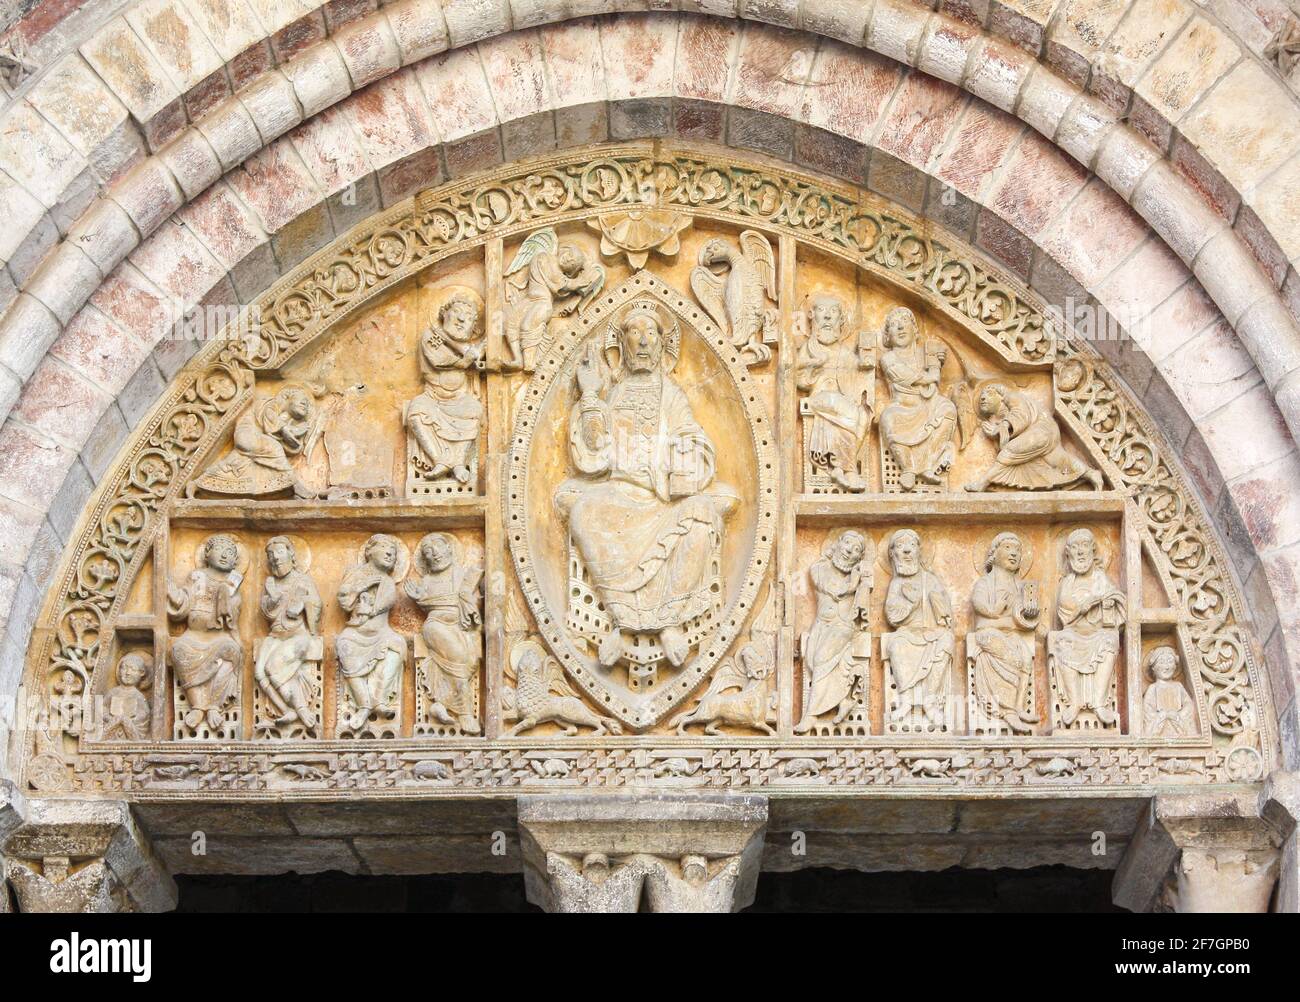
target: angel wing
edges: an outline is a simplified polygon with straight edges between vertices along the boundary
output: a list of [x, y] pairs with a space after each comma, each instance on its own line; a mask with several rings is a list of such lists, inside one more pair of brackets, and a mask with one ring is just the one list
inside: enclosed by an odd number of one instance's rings
[[516, 253], [511, 263], [505, 271], [505, 275], [509, 277], [526, 268], [538, 254], [555, 254], [558, 248], [558, 238], [553, 227], [546, 227], [535, 232], [525, 239]]
[[959, 440], [959, 448], [964, 450], [975, 433], [978, 423], [975, 406], [973, 389], [969, 380], [962, 380], [954, 385], [949, 394], [950, 398], [957, 409]]
[[692, 290], [704, 309], [726, 335], [730, 336], [731, 330], [725, 303], [725, 281], [716, 275], [707, 267], [700, 265], [692, 270], [690, 282]]
[[566, 698], [577, 698], [576, 694], [567, 681], [557, 660], [552, 657], [548, 657], [546, 662], [547, 682], [548, 691], [555, 695]]
[[775, 258], [769, 241], [764, 235], [756, 231], [747, 230], [740, 233], [739, 240], [742, 252], [752, 261], [762, 278], [767, 297], [774, 302], [778, 300]]

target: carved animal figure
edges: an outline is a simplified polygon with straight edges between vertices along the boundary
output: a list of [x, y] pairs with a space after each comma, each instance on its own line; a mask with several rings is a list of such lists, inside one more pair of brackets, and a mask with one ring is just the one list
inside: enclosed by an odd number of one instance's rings
[[444, 780], [450, 777], [450, 771], [445, 763], [435, 760], [423, 760], [416, 763], [412, 769], [412, 775], [416, 778], [430, 780]]
[[913, 760], [910, 764], [910, 770], [913, 776], [929, 778], [944, 778], [951, 763], [950, 759], [925, 758]]
[[668, 723], [683, 735], [691, 724], [703, 723], [705, 734], [716, 735], [720, 724], [731, 724], [755, 729], [771, 736], [776, 733], [771, 723], [776, 707], [776, 695], [769, 683], [773, 669], [772, 656], [749, 643], [742, 649], [734, 662], [729, 660], [720, 665], [708, 688], [694, 708], [671, 719]]
[[512, 650], [511, 659], [517, 682], [512, 698], [510, 689], [506, 693], [507, 710], [512, 711], [519, 721], [506, 735], [512, 737], [550, 720], [559, 724], [569, 736], [577, 735], [579, 727], [590, 727], [596, 735], [611, 733], [621, 735], [621, 726], [616, 721], [599, 717], [585, 705], [567, 683], [557, 661], [547, 656], [537, 643], [529, 641], [518, 645]]
[[781, 772], [786, 778], [815, 777], [819, 772], [820, 766], [814, 759], [801, 757], [786, 760], [781, 767]]
[[284, 771], [302, 780], [324, 780], [328, 778], [328, 774], [319, 768], [308, 764], [300, 763], [289, 763], [282, 766]]
[[543, 760], [530, 760], [529, 765], [537, 775], [543, 778], [567, 778], [570, 773], [570, 764], [565, 760], [550, 758]]
[[666, 777], [683, 778], [691, 775], [699, 770], [701, 763], [697, 760], [692, 761], [682, 757], [672, 757], [657, 763], [653, 772], [654, 776], [659, 778]]
[[1059, 756], [1052, 758], [1045, 762], [1041, 762], [1035, 765], [1035, 770], [1039, 775], [1060, 777], [1076, 775], [1077, 765], [1074, 761]]
[[173, 765], [169, 766], [156, 766], [153, 771], [156, 779], [164, 781], [176, 781], [183, 780], [197, 770], [197, 766], [189, 765]]
[[[778, 312], [767, 305], [777, 299], [775, 258], [768, 239], [756, 231], [746, 230], [739, 235], [739, 251], [723, 239], [710, 239], [699, 252], [699, 264], [691, 273], [691, 287], [701, 304], [735, 346], [748, 356], [752, 364], [763, 362], [771, 357], [771, 349], [764, 344], [765, 334], [774, 334]], [[726, 270], [722, 276], [712, 270], [719, 265]]]

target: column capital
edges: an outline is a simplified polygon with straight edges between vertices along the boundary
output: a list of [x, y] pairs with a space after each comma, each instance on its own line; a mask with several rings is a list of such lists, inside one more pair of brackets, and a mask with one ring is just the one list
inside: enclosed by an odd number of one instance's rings
[[1261, 814], [1259, 796], [1255, 791], [1209, 791], [1205, 792], [1159, 794], [1152, 798], [1115, 874], [1112, 895], [1116, 904], [1134, 911], [1172, 910], [1177, 911], [1253, 912], [1267, 910], [1277, 874], [1279, 834]]
[[640, 910], [643, 900], [650, 911], [736, 911], [753, 901], [767, 819], [767, 798], [723, 795], [677, 796], [620, 794], [565, 797], [520, 797], [518, 804], [520, 837], [524, 855], [526, 888], [529, 900], [550, 912], [628, 912]]
[[23, 817], [0, 842], [6, 861], [6, 872], [22, 911], [87, 912], [128, 911], [165, 911], [175, 908], [177, 893], [174, 881], [155, 855], [126, 802], [61, 799], [28, 799]]

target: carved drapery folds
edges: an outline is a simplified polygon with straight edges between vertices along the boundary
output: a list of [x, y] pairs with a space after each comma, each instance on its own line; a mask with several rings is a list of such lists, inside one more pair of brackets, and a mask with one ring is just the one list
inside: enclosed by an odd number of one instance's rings
[[[1259, 781], [1275, 758], [1274, 722], [1222, 556], [1165, 448], [1105, 366], [972, 252], [862, 195], [794, 174], [690, 151], [632, 146], [566, 156], [431, 191], [375, 217], [292, 273], [258, 302], [263, 322], [204, 349], [105, 481], [31, 647], [30, 680], [44, 698], [23, 774], [32, 791], [214, 796], [402, 788], [424, 795], [638, 786], [760, 789], [1121, 787]], [[670, 853], [563, 850], [540, 870], [610, 891], [625, 879], [651, 900], [703, 900], [734, 877], [716, 854], [685, 848]]]

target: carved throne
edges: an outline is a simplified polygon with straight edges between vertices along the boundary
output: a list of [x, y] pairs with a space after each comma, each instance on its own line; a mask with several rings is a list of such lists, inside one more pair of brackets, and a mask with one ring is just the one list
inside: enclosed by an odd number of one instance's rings
[[[299, 719], [284, 725], [276, 724], [280, 714], [257, 682], [253, 682], [254, 700], [254, 739], [272, 740], [321, 737], [323, 726], [323, 681], [324, 640], [320, 637], [312, 637], [307, 658], [311, 663], [310, 674], [313, 695], [310, 702], [310, 708], [317, 725], [309, 730]], [[254, 645], [254, 665], [258, 661], [264, 639], [259, 639]]]

